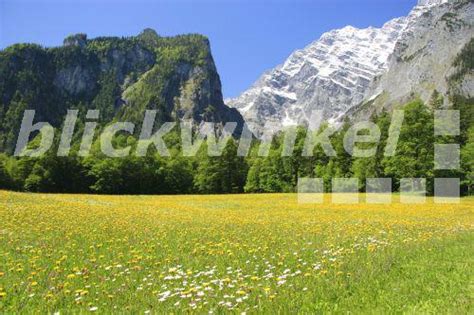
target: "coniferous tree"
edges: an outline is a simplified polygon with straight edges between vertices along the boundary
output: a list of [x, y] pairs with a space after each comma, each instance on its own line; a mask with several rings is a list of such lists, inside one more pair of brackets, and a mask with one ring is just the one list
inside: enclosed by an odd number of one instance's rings
[[382, 159], [385, 174], [393, 178], [397, 181], [402, 178], [427, 178], [427, 189], [432, 192], [432, 181], [434, 173], [434, 133], [433, 114], [421, 101], [417, 100], [408, 104], [404, 107], [405, 113], [404, 121], [400, 131], [400, 135], [395, 154], [394, 156], [387, 156]]
[[12, 185], [12, 180], [7, 170], [6, 165], [8, 158], [8, 157], [2, 154], [0, 154], [0, 189], [9, 189], [13, 188]]

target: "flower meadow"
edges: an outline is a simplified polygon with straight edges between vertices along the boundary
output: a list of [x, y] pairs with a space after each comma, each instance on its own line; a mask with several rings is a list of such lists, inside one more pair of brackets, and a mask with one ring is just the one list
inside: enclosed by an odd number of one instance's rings
[[407, 205], [396, 202], [384, 205], [365, 204], [338, 205], [328, 202], [318, 205], [298, 204], [296, 194], [171, 196], [114, 196], [31, 194], [0, 191], [0, 312], [99, 313], [123, 312], [140, 314], [157, 313], [287, 313], [334, 312], [338, 313], [393, 312], [447, 312], [462, 313], [474, 311], [474, 198], [463, 198], [459, 204], [435, 204], [429, 197], [427, 203]]

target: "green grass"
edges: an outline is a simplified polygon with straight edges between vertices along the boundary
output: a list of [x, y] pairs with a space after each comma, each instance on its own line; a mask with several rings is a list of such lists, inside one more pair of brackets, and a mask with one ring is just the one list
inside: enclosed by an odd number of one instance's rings
[[0, 313], [87, 313], [93, 311], [101, 313], [226, 313], [305, 314], [309, 313], [370, 314], [392, 313], [467, 314], [474, 313], [474, 198], [464, 198], [460, 204], [434, 204], [431, 197], [426, 204], [407, 205], [396, 202], [386, 205], [298, 204], [295, 194], [188, 196], [107, 196], [27, 194], [0, 191]]
[[302, 305], [288, 305], [284, 310], [288, 312], [313, 312], [324, 313], [331, 312], [342, 313], [379, 314], [383, 313], [432, 314], [473, 314], [474, 307], [474, 237], [470, 235], [464, 235], [450, 240], [430, 242], [421, 246], [410, 248], [399, 248], [395, 250], [387, 250], [374, 257], [360, 257], [351, 262], [350, 270], [356, 274], [353, 278], [340, 281], [334, 278], [325, 283], [310, 295], [303, 299]]

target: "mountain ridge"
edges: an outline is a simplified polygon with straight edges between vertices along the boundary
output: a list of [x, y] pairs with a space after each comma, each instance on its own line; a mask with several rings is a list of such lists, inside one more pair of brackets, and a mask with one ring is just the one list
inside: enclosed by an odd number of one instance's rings
[[468, 70], [460, 79], [472, 88], [461, 89], [457, 88], [464, 83], [451, 79], [456, 71], [456, 60], [463, 50], [474, 39], [474, 1], [470, 0], [462, 1], [442, 1], [437, 5], [432, 6], [430, 10], [413, 22], [409, 32], [405, 32], [396, 45], [394, 52], [389, 61], [389, 70], [374, 81], [369, 89], [368, 94], [374, 101], [374, 109], [390, 108], [404, 102], [413, 95], [428, 103], [433, 93], [440, 93], [444, 98], [443, 107], [449, 107], [453, 94], [458, 94], [470, 99], [474, 96], [472, 86], [474, 82], [472, 69]]
[[451, 3], [457, 3], [462, 1], [434, 0], [420, 0], [407, 16], [392, 19], [379, 28], [371, 27], [360, 29], [350, 26], [324, 33], [319, 39], [290, 55], [285, 62], [273, 69], [266, 72], [246, 91], [236, 98], [225, 100], [228, 105], [238, 109], [247, 121], [254, 124], [254, 134], [261, 135], [264, 125], [268, 123], [277, 128], [308, 123], [312, 111], [317, 110], [322, 111], [324, 119], [331, 123], [337, 124], [354, 108], [361, 104], [366, 103], [377, 96], [373, 93], [374, 81], [388, 71], [393, 63], [391, 57], [396, 52], [397, 42], [418, 25], [416, 23], [431, 11], [441, 8], [449, 7]]

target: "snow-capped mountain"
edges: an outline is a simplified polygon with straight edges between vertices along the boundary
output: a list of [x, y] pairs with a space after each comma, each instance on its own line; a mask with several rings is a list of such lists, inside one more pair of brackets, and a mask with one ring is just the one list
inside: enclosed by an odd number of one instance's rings
[[449, 0], [420, 0], [417, 6], [412, 10], [408, 16], [394, 19], [386, 23], [380, 28], [371, 27], [364, 29], [360, 29], [350, 26], [324, 33], [320, 38], [303, 49], [294, 51], [284, 63], [263, 74], [251, 88], [235, 99], [227, 99], [227, 104], [238, 109], [247, 121], [256, 125], [252, 130], [259, 136], [264, 125], [269, 122], [281, 127], [307, 123], [313, 110], [321, 110], [324, 116], [329, 122], [333, 122], [342, 116], [350, 109], [363, 102], [374, 79], [387, 71], [389, 58], [394, 51], [396, 44], [405, 32], [409, 32], [410, 25], [423, 14]]
[[[420, 98], [425, 102], [429, 102], [435, 90], [444, 97], [444, 106], [450, 106], [450, 97], [457, 95], [468, 99], [474, 97], [474, 71], [468, 66], [460, 69], [461, 63], [472, 64], [472, 52], [474, 40], [474, 0], [450, 0], [435, 5], [431, 5], [430, 9], [416, 19], [411, 20], [406, 29], [400, 37], [391, 56], [388, 61], [388, 70], [375, 80], [368, 89], [366, 102], [352, 109], [348, 115], [353, 116], [357, 114], [362, 118], [367, 117], [371, 112], [385, 108], [392, 108], [400, 104], [404, 104], [415, 96]], [[364, 106], [369, 99], [371, 106]]]

